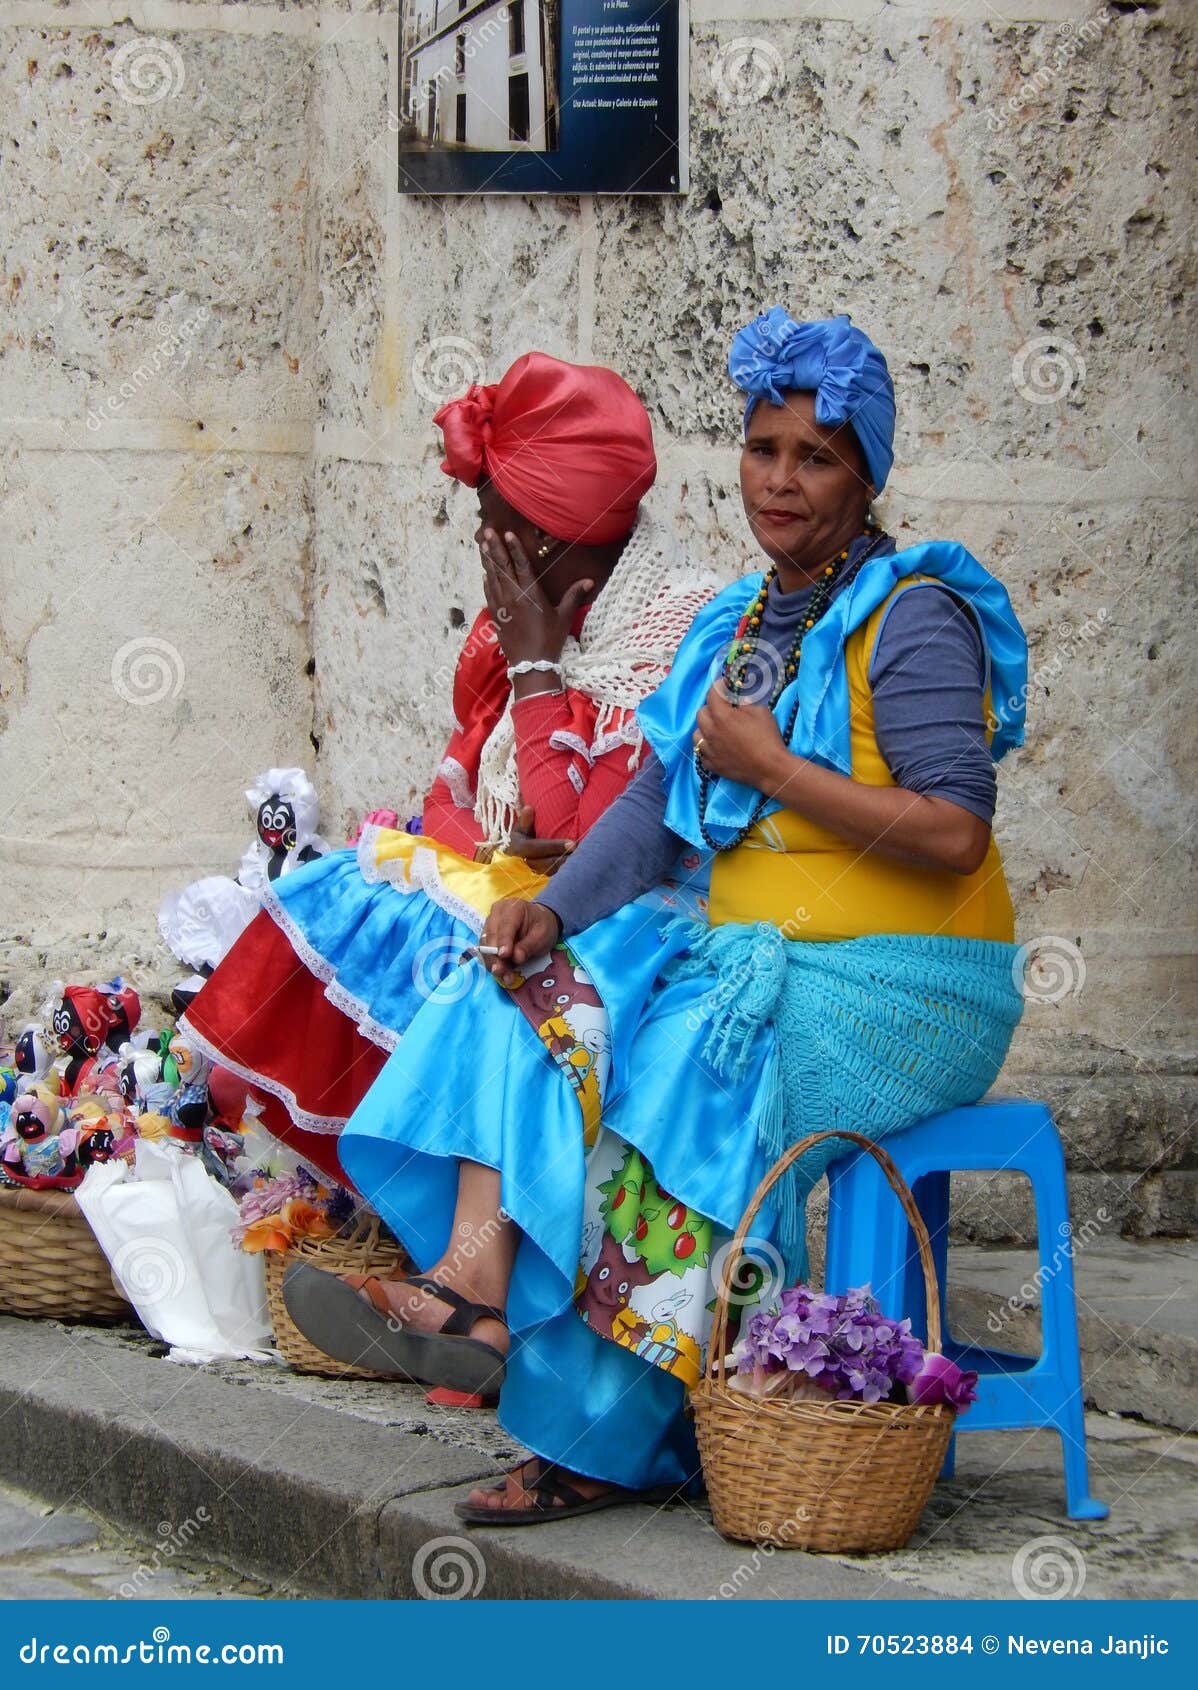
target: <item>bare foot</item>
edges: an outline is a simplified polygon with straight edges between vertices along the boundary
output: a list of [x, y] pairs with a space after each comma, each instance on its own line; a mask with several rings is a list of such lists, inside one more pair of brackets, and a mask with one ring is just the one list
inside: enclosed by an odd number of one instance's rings
[[[537, 1506], [537, 1486], [539, 1473], [548, 1463], [535, 1456], [528, 1459], [506, 1476], [502, 1484], [488, 1487], [478, 1486], [473, 1488], [466, 1499], [469, 1506], [489, 1509], [496, 1512], [526, 1509]], [[612, 1484], [559, 1469], [562, 1479], [583, 1496], [589, 1499], [621, 1488]], [[553, 1497], [552, 1506], [561, 1507], [565, 1505], [560, 1497]]]
[[[391, 1317], [404, 1326], [428, 1333], [440, 1332], [453, 1311], [453, 1305], [422, 1288], [414, 1287], [400, 1278], [374, 1279], [375, 1298], [366, 1286], [367, 1275], [343, 1275], [345, 1282], [353, 1287], [379, 1313], [376, 1297], [381, 1294]], [[506, 1356], [510, 1345], [510, 1334], [504, 1322], [485, 1317], [475, 1322], [470, 1330], [469, 1337], [487, 1344]], [[486, 1302], [486, 1298], [478, 1297], [466, 1286], [451, 1286], [473, 1301]]]

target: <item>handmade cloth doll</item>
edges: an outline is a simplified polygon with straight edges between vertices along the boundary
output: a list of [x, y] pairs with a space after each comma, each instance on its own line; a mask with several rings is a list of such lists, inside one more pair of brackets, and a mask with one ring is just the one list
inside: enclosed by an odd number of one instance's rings
[[46, 1036], [47, 1029], [39, 1023], [29, 1022], [18, 1037], [14, 1053], [15, 1067], [20, 1078], [21, 1088], [46, 1082], [52, 1074], [58, 1079], [53, 1069], [55, 1051]]
[[73, 1096], [85, 1090], [107, 1090], [119, 1092], [119, 1080], [116, 1070], [120, 1045], [129, 1039], [140, 1018], [140, 1000], [136, 991], [117, 977], [98, 986], [55, 984], [56, 1003], [51, 1021], [60, 1052], [68, 1057], [65, 1079], [67, 1094]]
[[240, 884], [259, 895], [268, 883], [327, 852], [329, 844], [316, 833], [318, 802], [314, 786], [301, 768], [271, 768], [261, 774], [245, 794], [254, 811], [258, 838], [243, 856], [237, 877]]
[[39, 1085], [21, 1093], [13, 1102], [0, 1144], [0, 1167], [9, 1182], [39, 1189], [71, 1189], [83, 1175], [75, 1155], [78, 1133], [71, 1131], [59, 1098], [49, 1087]]
[[158, 908], [158, 928], [170, 951], [195, 973], [176, 983], [172, 991], [172, 1004], [181, 1014], [259, 910], [262, 892], [275, 879], [327, 852], [328, 844], [316, 831], [318, 811], [316, 790], [301, 768], [271, 768], [259, 775], [245, 793], [255, 819], [256, 837], [242, 857], [236, 880], [226, 876], [208, 876], [166, 896]]

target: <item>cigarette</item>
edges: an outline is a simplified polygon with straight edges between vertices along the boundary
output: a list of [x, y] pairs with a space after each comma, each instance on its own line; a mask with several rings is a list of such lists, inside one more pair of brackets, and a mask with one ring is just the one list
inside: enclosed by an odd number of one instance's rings
[[475, 948], [480, 955], [492, 955], [497, 956], [502, 954], [501, 947], [479, 943]]

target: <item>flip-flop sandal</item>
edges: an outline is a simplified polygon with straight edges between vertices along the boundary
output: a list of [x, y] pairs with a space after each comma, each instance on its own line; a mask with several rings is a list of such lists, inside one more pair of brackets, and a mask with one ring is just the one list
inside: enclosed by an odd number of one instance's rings
[[[469, 1524], [495, 1526], [523, 1526], [576, 1517], [610, 1507], [671, 1501], [678, 1493], [678, 1487], [661, 1487], [648, 1491], [635, 1491], [614, 1487], [593, 1497], [584, 1496], [567, 1477], [565, 1471], [554, 1463], [542, 1462], [536, 1477], [524, 1488], [533, 1492], [536, 1501], [529, 1505], [494, 1509], [462, 1502], [454, 1504], [455, 1516]], [[506, 1489], [506, 1480], [497, 1485], [485, 1487], [490, 1494], [500, 1494]]]
[[425, 1290], [452, 1307], [442, 1329], [430, 1334], [397, 1323], [380, 1290], [364, 1284], [373, 1307], [351, 1286], [337, 1276], [298, 1261], [285, 1272], [283, 1286], [284, 1303], [294, 1323], [309, 1341], [337, 1360], [400, 1378], [486, 1396], [499, 1390], [505, 1374], [505, 1358], [497, 1348], [469, 1337], [470, 1328], [482, 1317], [504, 1322], [502, 1311], [473, 1302], [431, 1278], [414, 1277], [398, 1283]]

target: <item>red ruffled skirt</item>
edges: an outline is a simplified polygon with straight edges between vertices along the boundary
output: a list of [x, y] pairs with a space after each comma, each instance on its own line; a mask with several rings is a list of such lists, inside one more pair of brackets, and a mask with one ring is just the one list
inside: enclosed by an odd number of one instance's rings
[[264, 910], [238, 939], [188, 1009], [181, 1025], [185, 1033], [193, 1033], [214, 1059], [246, 1081], [261, 1107], [265, 1128], [309, 1163], [342, 1184], [351, 1185], [336, 1154], [339, 1131], [380, 1072], [390, 1053], [361, 1035], [353, 1019], [328, 1000], [321, 980], [301, 961], [286, 934]]

